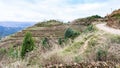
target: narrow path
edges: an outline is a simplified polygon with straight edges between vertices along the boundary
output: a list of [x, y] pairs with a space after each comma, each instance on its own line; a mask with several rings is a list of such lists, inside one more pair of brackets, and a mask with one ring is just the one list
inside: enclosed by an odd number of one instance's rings
[[119, 29], [115, 29], [110, 27], [105, 24], [107, 23], [100, 23], [102, 24], [98, 24], [95, 26], [99, 29], [112, 34], [120, 35], [120, 30]]
[[90, 39], [89, 37], [89, 39], [85, 41], [84, 45], [80, 48], [79, 53], [80, 54], [81, 54], [87, 49], [88, 43]]
[[81, 36], [79, 36], [73, 41], [78, 42], [79, 42], [84, 40], [84, 42], [83, 46], [82, 44], [79, 50], [79, 54], [85, 53], [83, 52], [87, 49], [88, 43], [91, 39], [93, 35], [91, 32], [89, 35], [90, 37], [85, 40], [84, 39], [85, 39], [86, 35], [84, 37], [80, 35]]

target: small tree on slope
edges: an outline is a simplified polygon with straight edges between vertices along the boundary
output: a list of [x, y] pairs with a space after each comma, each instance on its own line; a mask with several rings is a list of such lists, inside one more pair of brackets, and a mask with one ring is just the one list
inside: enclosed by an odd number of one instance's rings
[[29, 52], [33, 50], [35, 46], [34, 41], [30, 32], [27, 32], [25, 35], [22, 46], [21, 52], [21, 56], [23, 59], [25, 55], [28, 51]]

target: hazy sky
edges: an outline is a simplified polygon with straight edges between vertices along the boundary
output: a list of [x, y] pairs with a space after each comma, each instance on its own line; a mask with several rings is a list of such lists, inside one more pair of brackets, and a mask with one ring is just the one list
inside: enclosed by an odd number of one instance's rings
[[64, 21], [70, 21], [74, 19], [88, 16], [92, 15], [96, 15], [97, 14], [103, 16], [107, 15], [109, 13], [115, 9], [116, 9], [120, 8], [120, 0], [0, 0], [0, 21], [39, 21], [51, 19], [56, 19]]

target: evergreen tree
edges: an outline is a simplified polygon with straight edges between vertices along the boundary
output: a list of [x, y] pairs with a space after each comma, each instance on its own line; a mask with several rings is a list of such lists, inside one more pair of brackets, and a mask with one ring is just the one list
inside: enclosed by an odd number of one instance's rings
[[25, 55], [28, 51], [29, 52], [33, 50], [35, 46], [34, 41], [30, 32], [27, 32], [25, 35], [22, 46], [21, 52], [21, 56], [23, 59]]
[[68, 28], [65, 33], [64, 35], [65, 39], [72, 37], [74, 32], [73, 31], [71, 28]]

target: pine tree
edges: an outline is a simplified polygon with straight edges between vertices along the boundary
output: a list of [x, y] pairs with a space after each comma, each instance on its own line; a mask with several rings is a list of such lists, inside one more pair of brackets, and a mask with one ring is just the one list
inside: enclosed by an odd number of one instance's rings
[[35, 46], [34, 41], [30, 32], [27, 32], [25, 35], [22, 46], [21, 52], [21, 56], [23, 59], [25, 55], [28, 51], [29, 52], [33, 50]]

